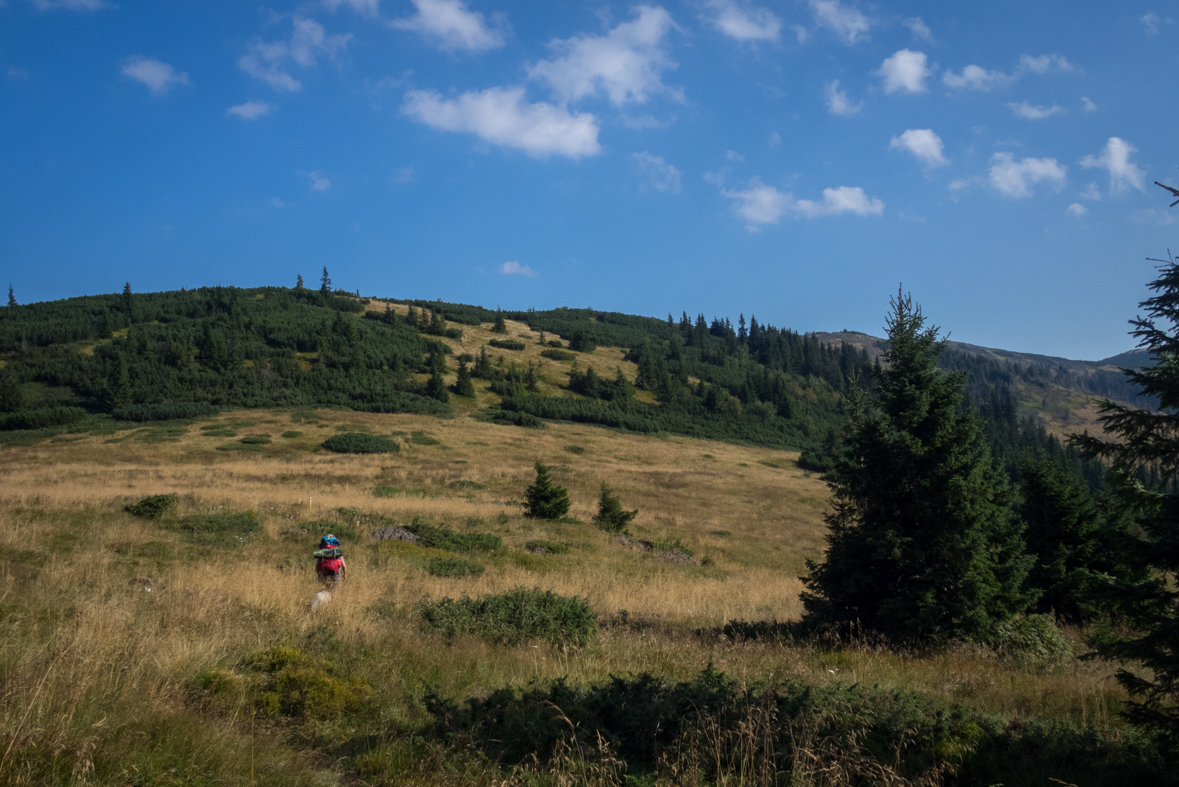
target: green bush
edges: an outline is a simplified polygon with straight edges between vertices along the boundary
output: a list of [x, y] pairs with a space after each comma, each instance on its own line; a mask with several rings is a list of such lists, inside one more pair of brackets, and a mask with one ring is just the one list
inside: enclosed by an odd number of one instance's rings
[[136, 503], [125, 505], [123, 510], [137, 517], [152, 520], [159, 519], [174, 508], [179, 500], [176, 494], [163, 494], [145, 497]]
[[522, 342], [510, 339], [491, 339], [489, 343], [492, 347], [514, 351], [523, 351], [527, 346]]
[[189, 419], [216, 415], [219, 411], [217, 407], [206, 402], [172, 402], [153, 404], [134, 404], [113, 408], [112, 415], [116, 420], [142, 422], [151, 421]]
[[385, 437], [360, 433], [350, 432], [335, 435], [327, 439], [321, 446], [327, 450], [339, 453], [358, 454], [396, 453], [401, 449], [398, 443]]
[[581, 446], [575, 445], [566, 445], [563, 450], [572, 453], [576, 455], [583, 455], [585, 452], [585, 448]]
[[56, 406], [33, 409], [4, 415], [0, 415], [0, 430], [29, 430], [68, 425], [81, 420], [87, 416], [87, 412], [81, 408], [66, 406]]
[[423, 431], [413, 431], [411, 433], [409, 442], [415, 445], [429, 446], [438, 445], [442, 445], [441, 441], [431, 437]]
[[627, 533], [630, 522], [637, 516], [638, 510], [628, 511], [623, 509], [619, 498], [613, 494], [605, 482], [601, 482], [600, 490], [599, 509], [592, 522], [600, 529], [610, 533]]
[[442, 577], [471, 577], [481, 575], [484, 571], [484, 566], [458, 558], [439, 557], [432, 558], [427, 562], [426, 569], [430, 575]]
[[1002, 655], [1022, 665], [1038, 667], [1055, 667], [1063, 665], [1073, 657], [1072, 648], [1051, 617], [1044, 614], [1034, 614], [995, 625], [995, 635], [992, 645]]
[[516, 645], [526, 640], [542, 640], [558, 645], [577, 647], [586, 645], [598, 633], [599, 623], [587, 602], [581, 598], [561, 596], [552, 592], [520, 587], [503, 594], [484, 596], [474, 599], [465, 596], [460, 599], [445, 598], [436, 602], [425, 600], [418, 604], [417, 613], [427, 625], [450, 637], [473, 634], [494, 642]]
[[546, 349], [541, 351], [541, 356], [557, 361], [569, 361], [574, 360], [577, 356], [573, 353], [558, 349]]
[[272, 443], [269, 435], [257, 434], [253, 435], [249, 435], [241, 439], [239, 442], [245, 445], [267, 445]]
[[281, 438], [288, 439], [292, 439], [300, 437], [304, 434], [300, 431], [284, 431]]
[[358, 709], [369, 692], [369, 685], [362, 677], [349, 678], [338, 675], [335, 665], [329, 661], [317, 659], [294, 647], [276, 647], [257, 654], [247, 662], [249, 666], [265, 675], [265, 682], [256, 702], [264, 714], [272, 718], [281, 716], [320, 719], [333, 719]]
[[481, 533], [463, 533], [431, 525], [420, 517], [415, 517], [412, 523], [404, 528], [419, 538], [420, 545], [458, 552], [480, 551], [485, 552], [496, 552], [502, 548], [502, 537]]
[[237, 514], [225, 514], [195, 515], [183, 518], [179, 525], [180, 530], [185, 533], [188, 540], [199, 545], [209, 546], [235, 547], [244, 543], [252, 536], [262, 531], [262, 526], [256, 514], [252, 510]]
[[570, 551], [568, 546], [545, 540], [538, 540], [526, 541], [525, 549], [532, 552], [541, 552], [555, 554], [566, 554]]
[[498, 411], [492, 415], [492, 421], [499, 424], [510, 425], [515, 425], [527, 428], [544, 429], [546, 424], [539, 418], [524, 412]]

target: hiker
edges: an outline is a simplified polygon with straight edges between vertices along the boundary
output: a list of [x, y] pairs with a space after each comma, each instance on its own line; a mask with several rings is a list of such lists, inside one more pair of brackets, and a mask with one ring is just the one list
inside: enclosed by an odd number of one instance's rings
[[347, 568], [339, 540], [331, 533], [321, 538], [318, 550], [313, 553], [316, 559], [316, 570], [319, 580], [330, 588], [334, 588], [345, 580]]

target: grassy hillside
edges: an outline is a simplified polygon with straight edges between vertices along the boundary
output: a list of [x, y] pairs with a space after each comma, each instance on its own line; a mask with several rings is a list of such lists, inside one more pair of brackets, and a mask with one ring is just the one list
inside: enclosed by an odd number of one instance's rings
[[[1079, 785], [1123, 785], [1130, 776], [1165, 784], [1146, 742], [1115, 717], [1123, 696], [1106, 663], [1070, 659], [1052, 666], [969, 647], [927, 654], [889, 651], [876, 643], [792, 642], [777, 623], [798, 616], [799, 572], [821, 551], [826, 486], [795, 464], [797, 453], [671, 436], [660, 439], [564, 423], [539, 431], [505, 427], [457, 413], [452, 418], [303, 409], [236, 411], [202, 419], [53, 439], [0, 452], [1, 678], [0, 726], [5, 732], [0, 781], [10, 784], [615, 784], [627, 773], [641, 784], [737, 783], [740, 761], [709, 777], [710, 745], [795, 776], [795, 784], [953, 784], [955, 771], [1011, 785], [1044, 783], [1048, 775]], [[422, 624], [421, 603], [504, 592], [520, 586], [586, 599], [601, 628], [583, 648], [569, 648], [535, 639], [500, 645], [470, 634], [451, 639]], [[560, 693], [529, 701], [510, 688], [609, 684], [612, 675], [637, 716], [562, 739], [563, 712], [593, 724], [592, 695]], [[460, 552], [367, 537], [370, 531], [415, 522], [503, 539], [498, 550]], [[523, 518], [519, 503], [540, 458], [572, 497], [572, 519], [556, 523]], [[329, 603], [314, 614], [310, 608], [317, 591], [310, 552], [327, 529], [342, 537], [351, 575]], [[602, 480], [639, 512], [626, 543], [589, 525]], [[397, 443], [397, 453], [359, 456], [331, 454], [319, 446], [342, 432], [382, 435]], [[694, 723], [646, 758], [639, 737], [612, 724], [638, 724], [658, 707], [665, 724]], [[177, 505], [157, 520], [136, 518], [123, 507], [148, 495], [177, 494]], [[497, 705], [528, 730], [482, 736], [484, 714]], [[475, 577], [437, 576], [437, 560], [457, 558], [485, 569]], [[819, 707], [780, 718], [764, 701], [819, 703]], [[438, 697], [460, 703], [474, 696], [492, 704], [444, 716]], [[730, 724], [700, 708], [746, 708]], [[753, 742], [761, 735], [786, 735], [772, 752]], [[541, 759], [515, 758], [516, 745], [548, 754]], [[877, 748], [893, 734], [900, 761]]]

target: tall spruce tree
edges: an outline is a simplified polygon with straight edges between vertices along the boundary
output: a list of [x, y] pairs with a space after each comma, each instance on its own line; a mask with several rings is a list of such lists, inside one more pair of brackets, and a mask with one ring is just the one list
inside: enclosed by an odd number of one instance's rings
[[1012, 517], [1010, 488], [994, 466], [974, 415], [963, 408], [964, 373], [945, 374], [936, 362], [945, 345], [908, 296], [898, 293], [887, 321], [889, 344], [872, 401], [854, 391], [850, 430], [835, 465], [825, 563], [809, 562], [803, 598], [808, 623], [853, 624], [898, 640], [991, 640], [995, 625], [1026, 609], [1030, 599], [1022, 587], [1032, 559], [1024, 555], [1019, 523]]
[[[1118, 670], [1117, 679], [1133, 696], [1124, 713], [1132, 722], [1161, 731], [1179, 747], [1179, 593], [1173, 581], [1179, 569], [1179, 430], [1179, 265], [1172, 258], [1160, 266], [1158, 278], [1148, 286], [1155, 294], [1140, 304], [1147, 316], [1131, 320], [1140, 347], [1148, 350], [1153, 364], [1127, 374], [1143, 393], [1157, 398], [1157, 410], [1133, 409], [1105, 400], [1100, 419], [1110, 441], [1091, 436], [1073, 436], [1072, 441], [1088, 455], [1108, 461], [1120, 495], [1140, 512], [1137, 519], [1142, 535], [1127, 546], [1130, 561], [1149, 569], [1150, 575], [1139, 580], [1096, 574], [1098, 591], [1126, 633], [1099, 640], [1097, 650], [1102, 656], [1146, 667], [1145, 671]], [[1158, 483], [1143, 484], [1141, 477], [1143, 469]]]
[[570, 507], [570, 502], [566, 488], [553, 484], [549, 474], [551, 469], [538, 460], [535, 462], [536, 482], [527, 488], [525, 493], [524, 514], [528, 517], [546, 519], [558, 519], [566, 515]]
[[331, 294], [332, 282], [329, 275], [328, 269], [324, 265], [322, 273], [320, 292], [322, 296], [326, 297]]
[[469, 369], [465, 360], [461, 359], [459, 361], [457, 379], [454, 387], [454, 391], [456, 395], [467, 398], [474, 398], [476, 394]]

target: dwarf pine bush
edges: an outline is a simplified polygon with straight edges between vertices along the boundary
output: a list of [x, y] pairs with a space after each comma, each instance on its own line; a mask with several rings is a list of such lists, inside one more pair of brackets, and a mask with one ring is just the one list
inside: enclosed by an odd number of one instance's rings
[[597, 634], [599, 625], [596, 617], [586, 601], [578, 597], [566, 597], [549, 591], [519, 587], [502, 594], [482, 596], [474, 599], [464, 596], [459, 599], [446, 598], [436, 601], [424, 600], [417, 605], [417, 612], [426, 625], [450, 637], [473, 634], [493, 642], [513, 645], [528, 640], [542, 640], [558, 645], [582, 647]]

